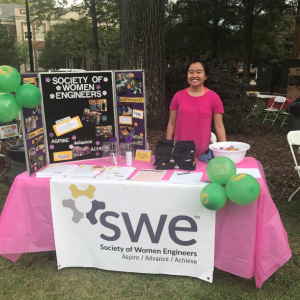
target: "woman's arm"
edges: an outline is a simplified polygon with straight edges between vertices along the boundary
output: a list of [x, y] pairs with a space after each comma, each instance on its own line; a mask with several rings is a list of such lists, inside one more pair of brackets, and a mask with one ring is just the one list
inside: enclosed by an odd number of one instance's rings
[[169, 120], [167, 128], [166, 139], [172, 140], [174, 135], [175, 128], [177, 116], [177, 110], [170, 110], [170, 113]]
[[223, 122], [223, 114], [221, 113], [214, 113], [214, 117], [213, 115], [214, 121], [214, 126], [216, 131], [217, 137], [219, 142], [223, 142], [226, 141], [226, 135], [225, 128]]

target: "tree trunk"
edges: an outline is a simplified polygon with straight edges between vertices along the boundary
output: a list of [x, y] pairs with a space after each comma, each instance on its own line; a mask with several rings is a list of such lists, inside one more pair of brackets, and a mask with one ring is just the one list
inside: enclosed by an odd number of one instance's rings
[[220, 18], [218, 17], [214, 18], [213, 19], [213, 24], [212, 41], [212, 59], [216, 59], [218, 55], [218, 49], [219, 25]]
[[252, 41], [253, 23], [254, 19], [252, 13], [253, 12], [248, 12], [246, 11], [244, 27], [244, 45], [243, 66], [243, 77], [242, 79], [244, 84], [248, 84], [250, 79], [250, 67], [251, 63], [252, 45]]
[[297, 5], [297, 11], [295, 23], [295, 28], [294, 32], [293, 45], [292, 58], [295, 59], [299, 59], [300, 51], [300, 0], [298, 0]]
[[216, 59], [218, 55], [219, 35], [220, 37], [219, 23], [221, 19], [220, 16], [220, 11], [222, 4], [223, 3], [218, 0], [213, 0], [215, 1], [211, 1], [212, 8], [213, 12], [213, 28], [211, 40], [212, 42], [211, 47], [212, 55], [212, 59]]
[[92, 31], [93, 41], [94, 63], [94, 70], [99, 70], [99, 43], [98, 36], [97, 19], [96, 6], [96, 2], [95, 0], [91, 0], [90, 3], [90, 13], [92, 21]]
[[120, 23], [121, 45], [123, 55], [122, 59], [124, 69], [145, 69], [145, 75], [146, 87], [148, 128], [153, 129], [165, 129], [168, 118], [165, 107], [165, 84], [164, 61], [164, 18], [165, 0], [153, 0], [149, 1], [139, 0], [122, 0], [120, 3]]

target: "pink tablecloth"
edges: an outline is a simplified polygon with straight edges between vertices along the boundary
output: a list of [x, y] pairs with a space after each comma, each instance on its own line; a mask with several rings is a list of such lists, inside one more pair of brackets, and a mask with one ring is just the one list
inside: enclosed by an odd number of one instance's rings
[[[256, 285], [259, 289], [265, 280], [269, 278], [276, 270], [288, 261], [291, 256], [291, 251], [289, 247], [287, 236], [277, 209], [270, 196], [264, 177], [264, 173], [261, 164], [254, 159], [247, 157], [237, 168], [259, 168], [263, 178], [258, 180], [261, 187], [261, 194], [257, 201], [247, 206], [239, 206], [229, 201], [221, 210], [217, 211], [216, 224], [215, 257], [215, 267], [230, 273], [246, 278], [255, 277]], [[51, 210], [49, 185], [50, 180], [28, 176], [24, 173], [16, 177], [9, 193], [0, 220], [0, 255], [1, 255], [15, 262], [23, 253], [55, 250]], [[205, 163], [197, 162], [197, 171], [205, 172], [202, 181], [207, 180]], [[150, 164], [138, 162], [134, 165], [138, 168], [153, 168]], [[169, 171], [163, 179], [168, 179], [174, 171]], [[99, 164], [99, 159], [97, 162], [93, 161], [83, 162], [87, 164]]]

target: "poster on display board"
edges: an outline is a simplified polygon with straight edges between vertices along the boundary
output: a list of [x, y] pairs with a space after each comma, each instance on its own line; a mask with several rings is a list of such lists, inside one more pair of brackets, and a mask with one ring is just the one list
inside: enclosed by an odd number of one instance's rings
[[112, 71], [96, 71], [98, 72], [58, 73], [39, 73], [39, 80], [43, 98], [42, 103], [46, 143], [50, 163], [64, 162], [97, 158], [102, 156], [107, 149], [103, 147], [104, 143], [111, 137], [115, 137], [115, 108], [113, 98], [113, 92]]
[[[29, 176], [36, 172], [43, 167], [48, 163], [47, 158], [46, 152], [44, 132], [41, 105], [40, 103], [39, 105], [33, 108], [28, 108], [22, 107], [21, 112], [21, 128], [22, 126], [24, 144], [27, 172]], [[22, 84], [32, 84], [38, 87], [38, 80], [37, 73], [28, 73], [26, 74], [21, 74]]]
[[146, 114], [146, 104], [145, 85], [144, 70], [128, 70], [118, 71], [114, 71], [117, 106], [117, 122], [120, 142], [122, 143], [126, 137], [131, 136], [136, 149], [147, 149], [147, 137]]

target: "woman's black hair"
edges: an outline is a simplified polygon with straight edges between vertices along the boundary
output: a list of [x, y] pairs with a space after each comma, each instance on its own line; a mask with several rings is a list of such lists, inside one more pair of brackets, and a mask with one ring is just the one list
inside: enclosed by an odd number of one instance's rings
[[192, 61], [191, 59], [187, 65], [187, 73], [188, 71], [190, 66], [195, 63], [201, 63], [205, 72], [205, 75], [208, 76], [209, 74], [209, 69], [208, 64], [205, 60], [197, 59], [192, 59]]

